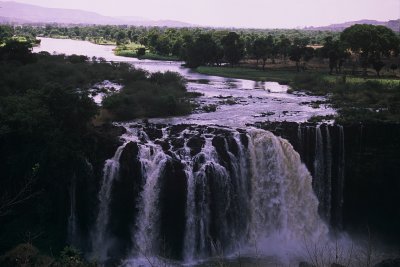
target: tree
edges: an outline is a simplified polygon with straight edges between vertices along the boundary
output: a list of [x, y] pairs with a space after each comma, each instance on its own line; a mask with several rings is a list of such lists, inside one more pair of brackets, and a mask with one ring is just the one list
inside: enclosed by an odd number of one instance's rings
[[5, 25], [0, 25], [0, 43], [1, 43], [7, 40], [13, 36], [14, 32], [13, 28], [11, 26]]
[[338, 40], [334, 40], [332, 36], [328, 36], [324, 38], [324, 46], [318, 50], [319, 54], [320, 57], [329, 59], [329, 64], [330, 74], [332, 74], [334, 69], [336, 73], [342, 72], [341, 71], [341, 67], [344, 61], [348, 56], [349, 55], [345, 48], [344, 48], [342, 43]]
[[24, 64], [30, 63], [34, 61], [35, 61], [35, 56], [31, 53], [32, 47], [31, 43], [25, 42], [20, 42], [12, 39], [7, 41], [5, 46], [4, 47], [0, 47], [0, 60], [14, 61], [18, 61]]
[[371, 63], [373, 68], [376, 72], [378, 77], [380, 77], [380, 72], [385, 65], [386, 64], [379, 59], [380, 58], [371, 57], [370, 59], [370, 63]]
[[243, 58], [244, 54], [244, 44], [240, 37], [237, 33], [233, 32], [230, 32], [220, 40], [223, 47], [224, 55], [225, 60], [233, 66], [234, 65], [238, 63]]
[[[341, 35], [340, 39], [344, 46], [359, 56], [359, 60], [364, 69], [364, 74], [366, 75], [369, 63], [378, 62], [382, 56], [388, 57], [392, 54], [398, 52], [399, 44], [399, 39], [393, 31], [387, 27], [362, 24], [356, 24], [344, 30]], [[373, 61], [369, 60], [373, 56]], [[379, 64], [375, 66], [381, 65]]]
[[127, 38], [125, 31], [121, 31], [123, 30], [119, 31], [115, 34], [115, 37], [117, 45], [124, 43], [126, 36]]
[[157, 40], [154, 46], [155, 52], [162, 55], [169, 55], [171, 51], [171, 46], [170, 41], [168, 37], [164, 35], [160, 35], [157, 39]]
[[277, 44], [278, 49], [279, 53], [283, 58], [284, 62], [286, 62], [286, 58], [288, 57], [290, 49], [291, 43], [291, 42], [285, 35], [281, 35], [280, 38], [280, 39]]
[[295, 62], [296, 64], [296, 68], [299, 73], [300, 70], [300, 61], [302, 56], [303, 48], [302, 48], [298, 46], [293, 45], [290, 50], [289, 57], [290, 60]]
[[139, 47], [141, 48], [137, 48], [136, 53], [137, 56], [140, 57], [144, 56], [146, 52], [146, 49], [143, 47]]
[[188, 66], [194, 68], [202, 65], [209, 64], [213, 64], [217, 62], [218, 50], [217, 45], [210, 34], [206, 33], [207, 34], [200, 34], [196, 40], [192, 42], [187, 45], [187, 55], [186, 62]]
[[393, 72], [394, 75], [396, 73], [394, 72], [398, 69], [398, 65], [393, 63], [394, 64], [391, 64], [390, 68]]
[[[256, 60], [256, 66], [258, 69], [258, 63], [260, 59], [265, 58], [266, 58], [268, 53], [267, 40], [264, 38], [260, 37], [255, 40], [252, 47], [252, 53], [254, 57]], [[265, 65], [266, 64], [263, 64], [263, 70]]]

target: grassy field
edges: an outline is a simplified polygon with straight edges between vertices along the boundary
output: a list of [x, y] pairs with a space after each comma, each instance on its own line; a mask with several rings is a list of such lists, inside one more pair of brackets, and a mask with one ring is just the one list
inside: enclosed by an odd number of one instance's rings
[[299, 73], [285, 70], [281, 70], [265, 71], [249, 68], [233, 67], [210, 67], [202, 66], [197, 68], [197, 72], [203, 74], [233, 78], [246, 79], [260, 81], [273, 81], [278, 82], [282, 84], [287, 84], [291, 82]]
[[[305, 80], [312, 80], [313, 84], [309, 84], [312, 88], [315, 82], [315, 81], [319, 79], [318, 85], [321, 85], [321, 82], [334, 84], [339, 82], [343, 82], [343, 75], [330, 75], [325, 71], [308, 70], [308, 71], [299, 72], [289, 69], [274, 69], [263, 71], [259, 69], [240, 67], [211, 67], [201, 66], [196, 69], [198, 73], [217, 76], [232, 78], [245, 79], [259, 81], [274, 81], [283, 84], [288, 84], [293, 86], [298, 89], [309, 89], [307, 88], [298, 88]], [[375, 81], [380, 83], [389, 85], [395, 83], [399, 83], [400, 78], [390, 77], [379, 78], [375, 76], [363, 77], [346, 75], [346, 83], [351, 84], [363, 83], [367, 81]], [[313, 75], [312, 79], [309, 78]]]

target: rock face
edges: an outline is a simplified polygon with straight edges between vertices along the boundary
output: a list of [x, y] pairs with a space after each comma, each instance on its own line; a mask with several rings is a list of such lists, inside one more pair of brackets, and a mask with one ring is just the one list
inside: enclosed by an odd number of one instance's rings
[[400, 258], [396, 258], [398, 259], [390, 259], [384, 260], [381, 262], [375, 265], [374, 267], [400, 267]]
[[118, 247], [113, 248], [116, 250], [111, 254], [118, 255], [117, 252], [124, 251], [131, 248], [133, 244], [131, 242], [132, 223], [137, 214], [136, 202], [138, 201], [139, 193], [142, 189], [143, 180], [140, 162], [138, 158], [139, 149], [138, 144], [134, 142], [130, 142], [125, 147], [120, 158], [120, 166], [119, 177], [114, 181], [111, 193], [111, 198], [110, 207], [112, 220], [110, 220], [109, 228], [112, 235], [113, 235], [119, 239]]

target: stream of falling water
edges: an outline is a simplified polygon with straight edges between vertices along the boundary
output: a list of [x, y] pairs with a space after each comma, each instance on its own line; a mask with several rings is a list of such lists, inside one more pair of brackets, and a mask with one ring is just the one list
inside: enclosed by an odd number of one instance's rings
[[[242, 134], [235, 130], [226, 129], [221, 133], [214, 129], [214, 133], [204, 127], [195, 131], [186, 129], [182, 131], [179, 137], [185, 140], [181, 148], [170, 147], [168, 151], [147, 137], [145, 131], [130, 132], [123, 137], [124, 143], [117, 150], [113, 158], [105, 162], [103, 179], [99, 193], [99, 212], [97, 217], [92, 240], [92, 252], [96, 259], [105, 261], [109, 256], [110, 238], [107, 228], [110, 217], [110, 194], [114, 180], [118, 178], [119, 160], [127, 142], [137, 142], [139, 149], [138, 158], [141, 164], [144, 183], [137, 205], [139, 211], [132, 229], [132, 241], [136, 246], [124, 266], [137, 266], [144, 264], [151, 259], [156, 260], [159, 252], [157, 248], [162, 239], [160, 231], [160, 193], [162, 184], [160, 180], [169, 161], [176, 157], [182, 163], [187, 182], [185, 217], [185, 225], [182, 256], [185, 263], [190, 265], [222, 252], [226, 255], [235, 255], [240, 252], [251, 256], [255, 246], [259, 254], [277, 257], [281, 261], [292, 258], [304, 257], [304, 239], [313, 242], [326, 242], [328, 238], [328, 228], [318, 215], [318, 202], [312, 188], [312, 177], [300, 159], [299, 155], [287, 141], [263, 130], [249, 128]], [[194, 134], [204, 141], [198, 153], [193, 153], [187, 142]], [[163, 135], [158, 140], [171, 138], [167, 129], [163, 129]]]

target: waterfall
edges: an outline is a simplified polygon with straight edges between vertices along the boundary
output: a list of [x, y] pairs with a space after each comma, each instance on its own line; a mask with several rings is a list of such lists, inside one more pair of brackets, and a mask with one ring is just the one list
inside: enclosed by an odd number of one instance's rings
[[314, 175], [315, 189], [318, 199], [322, 199], [324, 195], [324, 185], [325, 187], [324, 180], [325, 173], [324, 156], [323, 138], [322, 135], [320, 125], [315, 126], [315, 148], [314, 169]]
[[330, 222], [331, 218], [332, 198], [332, 151], [331, 138], [330, 131], [328, 126], [325, 127], [326, 131], [326, 139], [325, 160], [325, 179], [326, 189], [324, 193], [326, 218], [327, 222]]
[[71, 180], [71, 185], [69, 190], [70, 196], [70, 214], [68, 218], [68, 242], [73, 245], [76, 245], [77, 241], [78, 231], [77, 221], [76, 206], [76, 178], [75, 174], [74, 174]]
[[[132, 130], [122, 138], [124, 142], [117, 150], [113, 157], [105, 162], [102, 181], [98, 196], [99, 210], [95, 223], [92, 239], [93, 253], [99, 261], [105, 261], [112, 254], [111, 243], [119, 241], [106, 229], [111, 219], [110, 201], [113, 182], [118, 179], [121, 156], [128, 142], [136, 142], [138, 149], [138, 159], [141, 165], [141, 173], [143, 181], [138, 197], [132, 196], [138, 212], [131, 224], [131, 239], [133, 246], [125, 266], [146, 265], [146, 261], [163, 254], [162, 243], [175, 245], [170, 250], [182, 247], [175, 255], [187, 263], [193, 262], [215, 255], [234, 255], [239, 252], [251, 254], [255, 246], [263, 247], [260, 253], [286, 258], [291, 254], [300, 256], [305, 239], [314, 241], [327, 238], [328, 228], [318, 215], [318, 201], [312, 189], [312, 177], [289, 142], [274, 135], [270, 132], [258, 129], [236, 130], [225, 128], [201, 126], [176, 126], [164, 127], [159, 134], [154, 134], [154, 130], [142, 125]], [[184, 191], [179, 191], [185, 198], [183, 209], [179, 211], [182, 215], [182, 229], [176, 230], [182, 233], [182, 238], [177, 241], [164, 240], [167, 231], [176, 225], [162, 225], [165, 215], [172, 211], [165, 211], [162, 194], [175, 194], [165, 190], [173, 190], [177, 185], [169, 185], [165, 183], [166, 175], [176, 176], [176, 171], [183, 173], [186, 182]], [[177, 169], [171, 174], [171, 168]]]
[[112, 184], [118, 178], [120, 166], [119, 160], [124, 149], [129, 142], [133, 140], [136, 142], [137, 138], [134, 133], [130, 129], [126, 127], [127, 133], [120, 137], [124, 144], [118, 147], [113, 157], [107, 160], [103, 168], [103, 174], [99, 192], [98, 195], [98, 212], [93, 231], [91, 234], [91, 241], [92, 251], [90, 257], [96, 260], [105, 261], [108, 257], [107, 253], [110, 246], [109, 238], [107, 230], [110, 218], [110, 207]]
[[344, 135], [344, 131], [343, 126], [338, 125], [339, 131], [339, 154], [338, 175], [338, 198], [337, 196], [338, 202], [338, 223], [340, 227], [341, 225], [343, 220], [342, 216], [344, 199], [344, 193], [345, 171], [345, 152]]
[[119, 168], [119, 160], [124, 148], [127, 143], [123, 143], [117, 150], [113, 158], [107, 160], [103, 169], [103, 178], [100, 190], [98, 195], [99, 205], [99, 210], [96, 221], [94, 232], [92, 235], [92, 249], [94, 254], [92, 257], [99, 260], [107, 260], [107, 253], [109, 246], [107, 238], [107, 228], [110, 217], [109, 215], [110, 211], [109, 209], [111, 192], [112, 184], [115, 179], [117, 179]]
[[275, 254], [284, 257], [289, 247], [299, 251], [304, 243], [304, 239], [315, 240], [325, 237], [328, 231], [327, 227], [321, 220], [318, 214], [318, 201], [312, 190], [312, 178], [305, 165], [301, 163], [300, 157], [286, 140], [279, 138], [268, 132], [257, 130], [251, 130], [249, 147], [252, 172], [252, 188], [251, 207], [252, 215], [251, 226], [252, 238], [264, 240], [261, 244], [263, 248], [267, 248]]
[[146, 255], [152, 255], [157, 252], [155, 249], [162, 240], [158, 235], [158, 231], [157, 231], [159, 219], [158, 200], [160, 187], [159, 180], [165, 166], [168, 157], [159, 146], [153, 144], [145, 146], [140, 146], [139, 158], [142, 165], [142, 174], [145, 180], [144, 188], [140, 197], [139, 206], [139, 214], [137, 222], [137, 232], [134, 236], [134, 240], [140, 253]]

